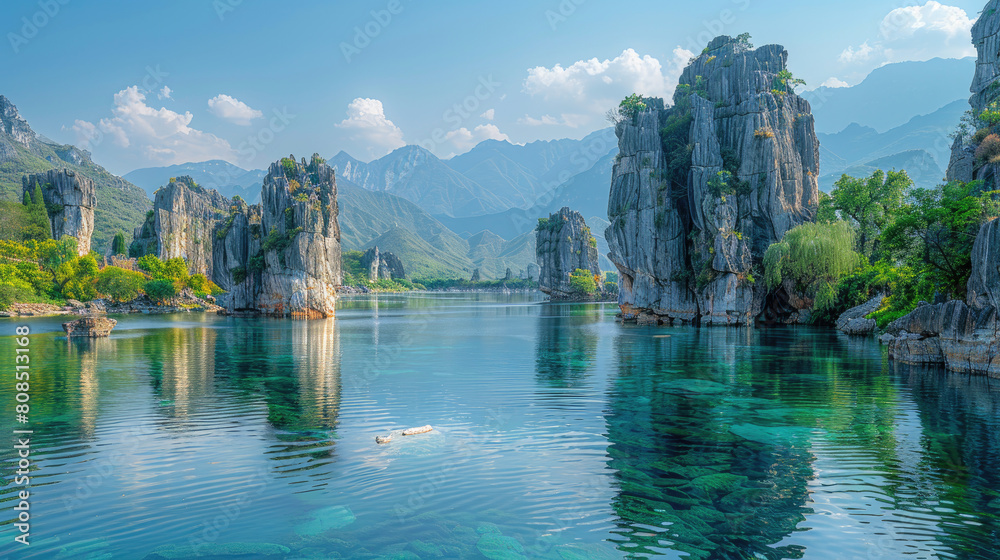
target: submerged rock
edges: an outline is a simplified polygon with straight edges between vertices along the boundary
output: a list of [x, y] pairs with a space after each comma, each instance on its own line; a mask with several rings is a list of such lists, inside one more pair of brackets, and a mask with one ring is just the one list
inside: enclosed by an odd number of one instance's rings
[[657, 315], [661, 320], [708, 324], [737, 325], [751, 323], [762, 311], [766, 290], [754, 278], [766, 249], [793, 227], [813, 218], [818, 202], [819, 146], [809, 103], [798, 96], [780, 76], [786, 68], [787, 52], [779, 45], [767, 45], [751, 51], [738, 40], [723, 36], [715, 39], [683, 72], [671, 108], [665, 108], [661, 99], [645, 99], [646, 107], [616, 125], [620, 155], [613, 169], [608, 213], [611, 223], [605, 234], [611, 250], [609, 257], [619, 270], [619, 304], [634, 317], [639, 309]]
[[570, 275], [578, 269], [588, 271], [595, 276], [601, 276], [601, 271], [599, 265], [596, 241], [581, 214], [564, 207], [560, 211], [540, 220], [536, 235], [536, 258], [540, 268], [539, 281], [540, 290], [554, 299], [579, 299], [585, 297], [575, 290], [570, 281]]
[[113, 329], [117, 325], [117, 320], [101, 316], [91, 316], [64, 323], [62, 326], [68, 337], [87, 337], [91, 338], [108, 337]]
[[96, 204], [96, 192], [94, 184], [91, 180], [73, 171], [65, 169], [59, 170], [52, 169], [43, 173], [33, 174], [22, 177], [22, 190], [32, 195], [36, 186], [40, 187], [48, 215], [53, 239], [59, 239], [66, 235], [78, 239], [78, 251], [80, 255], [89, 254], [91, 247], [91, 240], [94, 230], [94, 208]]
[[294, 531], [301, 536], [312, 536], [321, 534], [332, 529], [337, 529], [345, 527], [354, 523], [356, 518], [351, 509], [345, 506], [332, 506], [311, 512], [307, 521], [295, 526]]
[[184, 560], [230, 558], [244, 560], [257, 560], [280, 559], [284, 558], [292, 552], [289, 548], [281, 545], [266, 543], [206, 543], [201, 545], [185, 546], [166, 545], [157, 548], [143, 559], [146, 560]]

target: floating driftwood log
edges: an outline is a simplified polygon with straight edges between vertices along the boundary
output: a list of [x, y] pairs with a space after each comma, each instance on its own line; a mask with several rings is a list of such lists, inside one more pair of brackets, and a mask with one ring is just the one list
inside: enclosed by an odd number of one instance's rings
[[382, 444], [389, 443], [392, 439], [394, 435], [408, 436], [421, 434], [429, 432], [433, 430], [432, 426], [428, 425], [411, 428], [400, 431], [394, 431], [385, 436], [380, 435], [375, 438], [377, 444]]

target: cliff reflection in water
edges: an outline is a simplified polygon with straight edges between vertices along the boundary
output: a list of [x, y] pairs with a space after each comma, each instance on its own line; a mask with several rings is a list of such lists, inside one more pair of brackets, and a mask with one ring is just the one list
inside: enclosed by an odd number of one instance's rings
[[570, 388], [578, 386], [594, 365], [599, 337], [597, 331], [587, 327], [603, 320], [603, 308], [599, 305], [588, 306], [545, 303], [541, 305], [536, 346], [536, 376], [539, 382], [554, 388]]
[[616, 470], [620, 488], [613, 504], [619, 518], [620, 546], [623, 552], [676, 550], [697, 558], [797, 558], [803, 549], [789, 538], [813, 510], [809, 507], [810, 481], [814, 479], [815, 440], [828, 434], [847, 433], [855, 443], [876, 444], [893, 429], [891, 414], [878, 414], [874, 403], [892, 399], [892, 386], [867, 361], [845, 358], [843, 341], [785, 330], [709, 329], [634, 329], [618, 336], [614, 344], [619, 372], [610, 389], [608, 421], [610, 467]]

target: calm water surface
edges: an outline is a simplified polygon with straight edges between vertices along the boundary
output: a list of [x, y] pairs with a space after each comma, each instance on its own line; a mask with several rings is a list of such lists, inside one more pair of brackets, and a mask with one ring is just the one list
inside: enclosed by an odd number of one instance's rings
[[[342, 300], [336, 321], [246, 320], [197, 315], [122, 317], [111, 339], [67, 342], [56, 319], [20, 320], [31, 325], [32, 426], [31, 546], [14, 545], [13, 440], [0, 448], [5, 471], [0, 497], [0, 558], [91, 559], [193, 558], [489, 558], [494, 559], [737, 558], [997, 558], [1000, 547], [1000, 392], [994, 380], [889, 365], [876, 341], [851, 340], [826, 330], [643, 328], [614, 324], [614, 305], [544, 304], [529, 296], [422, 295]], [[13, 431], [14, 322], [4, 319], [0, 327], [0, 434]], [[434, 425], [434, 432], [375, 445], [374, 436], [422, 424]]]

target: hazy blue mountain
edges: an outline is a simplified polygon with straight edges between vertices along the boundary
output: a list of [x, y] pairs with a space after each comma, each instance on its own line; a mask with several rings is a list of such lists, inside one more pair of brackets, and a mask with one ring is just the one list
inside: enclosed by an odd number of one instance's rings
[[588, 169], [581, 173], [574, 175], [564, 182], [539, 198], [534, 205], [527, 209], [513, 208], [504, 212], [471, 218], [453, 218], [441, 217], [442, 222], [461, 235], [467, 236], [471, 233], [485, 228], [501, 236], [509, 239], [535, 229], [538, 219], [567, 206], [585, 216], [603, 216], [606, 220], [612, 168], [617, 150], [616, 146], [613, 152], [605, 154]]
[[819, 179], [820, 189], [826, 192], [831, 192], [835, 182], [844, 174], [858, 178], [871, 176], [874, 171], [880, 169], [884, 171], [894, 170], [898, 171], [905, 170], [916, 186], [923, 188], [931, 188], [943, 181], [945, 172], [930, 154], [924, 150], [911, 150], [880, 158], [858, 165], [853, 165], [838, 172], [821, 175]]
[[599, 159], [618, 148], [613, 129], [607, 128], [593, 133], [579, 140], [569, 139], [533, 142], [525, 145], [517, 145], [504, 141], [489, 140], [482, 142], [466, 153], [443, 162], [424, 149], [414, 146], [406, 146], [370, 163], [363, 162], [342, 151], [331, 158], [329, 163], [338, 169], [338, 175], [369, 190], [393, 193], [413, 202], [432, 214], [446, 218], [466, 218], [499, 213], [515, 208], [526, 209], [536, 205], [551, 191], [575, 175], [588, 170]]
[[846, 88], [821, 87], [802, 94], [811, 104], [817, 132], [836, 133], [854, 122], [884, 132], [908, 122], [913, 116], [930, 113], [956, 100], [967, 100], [970, 95], [968, 83], [975, 71], [975, 57], [968, 57], [963, 59], [934, 59], [923, 62], [905, 62], [890, 64], [874, 70], [859, 84]]
[[490, 232], [483, 231], [467, 240], [454, 233], [438, 220], [412, 202], [390, 193], [370, 191], [342, 178], [338, 178], [339, 220], [343, 250], [364, 250], [377, 245], [381, 250], [392, 252], [402, 260], [408, 275], [412, 278], [469, 278], [475, 268], [480, 268], [483, 278], [502, 278], [509, 266], [516, 275], [535, 260], [534, 236], [527, 239], [520, 237], [508, 241]]
[[246, 170], [222, 160], [210, 160], [197, 163], [186, 163], [163, 167], [142, 168], [134, 170], [124, 176], [125, 179], [143, 188], [151, 198], [158, 188], [168, 183], [170, 177], [190, 176], [201, 186], [217, 190], [226, 197], [238, 195], [251, 204], [259, 201], [261, 185], [266, 174], [266, 170]]
[[368, 190], [391, 193], [411, 201], [432, 214], [454, 216], [474, 216], [500, 211], [509, 207], [499, 197], [450, 167], [430, 152], [418, 146], [404, 146], [383, 157], [368, 163], [361, 162], [341, 151], [327, 162], [337, 168], [338, 175]]
[[606, 128], [592, 133], [579, 140], [566, 139], [534, 142], [523, 145], [512, 144], [506, 141], [488, 140], [481, 143], [468, 152], [448, 160], [448, 165], [498, 195], [508, 203], [508, 208], [528, 208], [535, 205], [541, 197], [571, 177], [589, 169], [596, 160], [610, 152], [617, 151], [617, 141], [613, 128]]
[[933, 157], [940, 168], [947, 168], [952, 140], [948, 137], [955, 129], [962, 115], [968, 108], [968, 102], [963, 100], [951, 103], [929, 114], [912, 118], [905, 124], [882, 133], [870, 127], [854, 124], [835, 134], [817, 134], [820, 141], [820, 168], [823, 175], [839, 173], [851, 166], [862, 165], [873, 160], [913, 150], [924, 150]]

